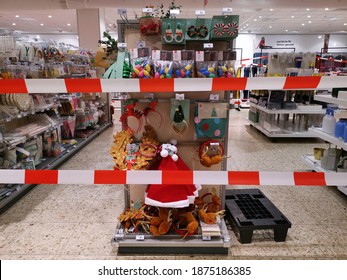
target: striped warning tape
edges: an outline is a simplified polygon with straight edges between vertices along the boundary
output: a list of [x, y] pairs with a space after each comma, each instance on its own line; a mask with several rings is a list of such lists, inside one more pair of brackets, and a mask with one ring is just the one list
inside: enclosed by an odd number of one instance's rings
[[99, 184], [193, 184], [212, 185], [216, 184], [229, 185], [280, 185], [303, 186], [339, 186], [347, 184], [347, 173], [302, 172], [274, 172], [252, 171], [127, 171], [105, 170], [0, 170], [0, 184], [80, 184], [84, 185]]
[[97, 92], [175, 92], [198, 91], [235, 90], [257, 90], [306, 89], [328, 89], [342, 87], [346, 87], [347, 83], [347, 76], [301, 76], [299, 77], [261, 77], [239, 78], [203, 78], [181, 79], [177, 78], [173, 79], [137, 79], [11, 79], [0, 79], [0, 93], [65, 93], [80, 92], [84, 93]]

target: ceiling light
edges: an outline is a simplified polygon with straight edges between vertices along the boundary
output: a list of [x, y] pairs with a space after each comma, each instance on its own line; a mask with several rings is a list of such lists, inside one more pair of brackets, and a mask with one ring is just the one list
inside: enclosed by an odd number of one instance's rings
[[254, 19], [254, 21], [257, 21], [257, 19]]
[[344, 23], [344, 26], [347, 26], [347, 23]]
[[17, 18], [19, 18], [19, 15], [14, 16]]
[[306, 17], [311, 18], [311, 16], [309, 15]]
[[271, 11], [273, 11], [272, 7], [270, 10]]
[[109, 24], [110, 28], [112, 25], [113, 24]]
[[306, 24], [302, 23], [302, 27], [303, 26]]
[[40, 39], [40, 36], [38, 35], [35, 37], [38, 39]]
[[259, 18], [262, 18], [262, 16], [259, 16]]
[[272, 28], [272, 26], [269, 26], [269, 28]]
[[52, 18], [52, 15], [48, 15], [48, 18]]
[[309, 11], [311, 9], [308, 8], [305, 10]]
[[325, 11], [328, 11], [329, 9], [330, 8], [325, 8]]
[[310, 24], [313, 22], [311, 21], [307, 22]]
[[12, 23], [13, 26], [17, 25], [15, 24], [17, 23]]
[[39, 25], [43, 26], [45, 24], [42, 23]]
[[246, 24], [246, 26], [249, 26], [249, 24]]
[[68, 23], [67, 26], [70, 26], [72, 24]]
[[321, 39], [322, 37], [323, 36], [318, 36], [318, 39]]
[[285, 32], [288, 32], [288, 30], [285, 30]]

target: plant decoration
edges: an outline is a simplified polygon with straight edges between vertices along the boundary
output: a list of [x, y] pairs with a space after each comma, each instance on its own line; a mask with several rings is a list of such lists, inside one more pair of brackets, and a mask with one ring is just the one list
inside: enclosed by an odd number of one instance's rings
[[99, 40], [99, 44], [105, 44], [107, 48], [106, 49], [106, 55], [109, 56], [113, 54], [118, 52], [117, 41], [113, 38], [111, 37], [109, 33], [105, 32], [103, 34], [104, 39], [105, 38], [107, 39], [103, 40]]
[[168, 7], [166, 11], [164, 9], [164, 5], [162, 4], [156, 8], [153, 9], [153, 14], [152, 12], [151, 16], [161, 19], [166, 18], [174, 18], [174, 16], [170, 16], [170, 10], [178, 10], [181, 12], [182, 5], [176, 5], [175, 1], [172, 1], [170, 5]]

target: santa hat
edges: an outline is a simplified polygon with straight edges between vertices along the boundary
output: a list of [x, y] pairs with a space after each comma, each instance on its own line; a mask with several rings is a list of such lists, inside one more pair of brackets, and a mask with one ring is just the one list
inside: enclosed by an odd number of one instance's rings
[[[201, 188], [201, 185], [188, 184], [176, 185], [163, 184], [159, 185], [155, 184], [149, 184], [146, 190], [145, 197], [145, 204], [153, 206], [173, 208], [182, 208], [187, 207], [194, 202], [196, 196], [198, 196], [198, 192]], [[163, 157], [157, 170], [190, 170], [186, 164], [184, 163], [182, 159], [178, 157], [178, 161], [174, 161], [171, 157]]]

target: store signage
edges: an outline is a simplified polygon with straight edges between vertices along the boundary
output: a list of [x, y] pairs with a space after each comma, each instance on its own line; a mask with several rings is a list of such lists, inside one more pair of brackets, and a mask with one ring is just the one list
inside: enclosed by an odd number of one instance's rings
[[294, 43], [290, 40], [277, 40], [276, 42], [276, 46], [281, 47], [293, 47], [294, 45]]
[[195, 13], [196, 16], [204, 16], [205, 14], [205, 10], [196, 10]]

